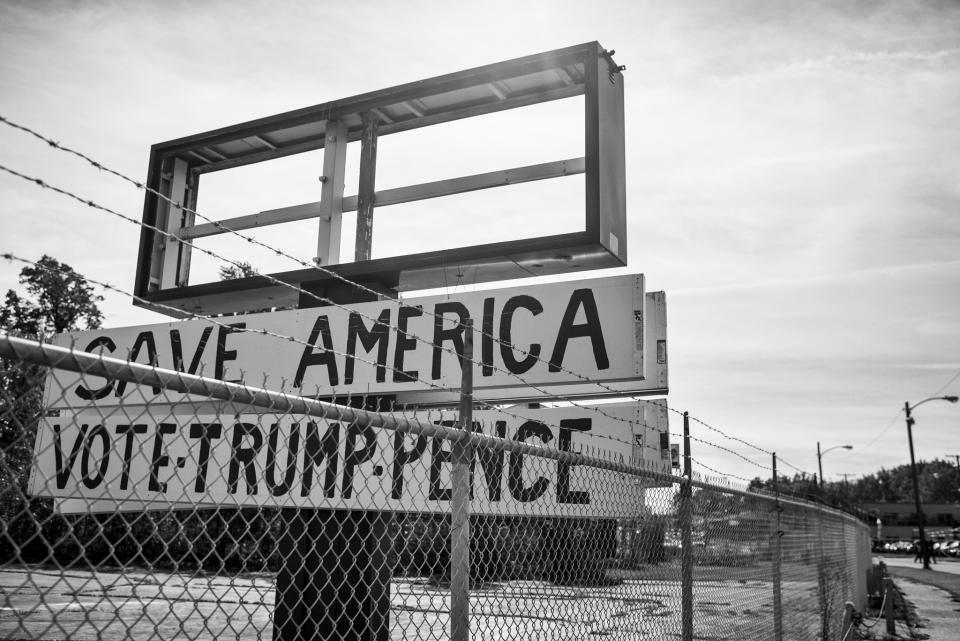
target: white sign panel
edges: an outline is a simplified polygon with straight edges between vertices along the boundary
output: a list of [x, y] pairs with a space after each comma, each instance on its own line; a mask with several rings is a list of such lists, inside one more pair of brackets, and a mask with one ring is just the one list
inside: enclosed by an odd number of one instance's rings
[[[668, 371], [666, 341], [666, 303], [664, 291], [646, 293], [643, 316], [635, 311], [635, 321], [643, 324], [642, 355], [644, 375], [642, 379], [614, 380], [573, 380], [563, 385], [527, 387], [515, 387], [481, 390], [476, 393], [475, 397], [490, 401], [511, 402], [542, 402], [548, 394], [554, 396], [553, 400], [613, 397], [628, 395], [665, 395], [668, 390]], [[397, 399], [399, 403], [423, 407], [456, 405], [459, 400], [459, 390], [439, 391], [433, 389], [399, 393]], [[615, 344], [624, 345], [625, 337], [617, 337]]]
[[[645, 381], [645, 300], [642, 274], [546, 284], [408, 300], [404, 305], [391, 301], [221, 317], [214, 322], [197, 320], [59, 335], [57, 345], [73, 344], [79, 349], [228, 381], [322, 397], [353, 394], [396, 394], [431, 391], [440, 393], [460, 387], [464, 334], [461, 323], [471, 317], [476, 328], [474, 351], [477, 364], [474, 380], [477, 398], [498, 398], [501, 390], [524, 390], [522, 395], [544, 396], [548, 388], [565, 385], [595, 386], [591, 381], [626, 383], [624, 392], [654, 389], [662, 394], [666, 380]], [[65, 409], [133, 403], [176, 403], [185, 396], [154, 388], [58, 371], [47, 391], [47, 407]], [[665, 367], [665, 340], [662, 349]]]
[[[232, 416], [130, 415], [122, 408], [105, 419], [96, 414], [46, 418], [41, 424], [31, 482], [32, 495], [60, 497], [62, 512], [83, 512], [110, 509], [155, 509], [221, 506], [318, 507], [336, 509], [449, 512], [451, 458], [449, 441], [290, 415], [244, 414]], [[474, 453], [472, 511], [476, 513], [549, 516], [616, 516], [634, 513], [643, 501], [643, 488], [656, 484], [638, 477], [518, 453], [479, 448]], [[669, 461], [661, 460], [660, 433], [667, 430], [666, 405], [661, 401], [586, 407], [492, 410], [474, 412], [474, 430], [520, 442], [610, 459], [669, 475]], [[453, 425], [455, 414], [435, 411], [416, 414], [418, 420]]]

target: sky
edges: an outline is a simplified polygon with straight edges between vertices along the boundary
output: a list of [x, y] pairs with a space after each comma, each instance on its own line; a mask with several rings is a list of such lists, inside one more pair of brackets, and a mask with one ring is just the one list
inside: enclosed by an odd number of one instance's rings
[[[853, 445], [822, 458], [828, 481], [909, 462], [902, 404], [960, 391], [960, 18], [958, 3], [897, 1], [772, 3], [764, 0], [704, 2], [262, 2], [140, 2], [0, 2], [0, 113], [133, 178], [144, 179], [151, 144], [265, 116], [506, 59], [597, 40], [624, 66], [629, 267], [590, 275], [645, 273], [647, 289], [667, 292], [671, 406], [811, 473], [817, 469], [816, 446]], [[573, 107], [559, 103], [539, 107], [526, 127], [499, 115], [380, 141], [377, 189], [582, 155], [582, 133], [561, 130]], [[132, 291], [139, 228], [0, 172], [0, 249], [34, 261], [48, 253], [90, 277]], [[408, 205], [376, 218], [374, 256], [567, 230], [579, 222], [582, 185], [571, 179], [551, 192], [541, 185], [520, 188], [506, 199], [499, 189], [420, 208]], [[205, 176], [198, 209], [214, 219], [319, 199], [320, 151], [259, 167]], [[142, 214], [143, 193], [0, 122], [0, 164], [75, 192], [138, 220]], [[932, 401], [917, 410], [914, 436], [919, 460], [960, 454], [960, 405]], [[693, 435], [736, 451], [755, 463], [697, 442], [695, 460], [736, 477], [768, 476], [769, 456], [695, 423]], [[105, 292], [105, 327], [163, 321], [120, 294]], [[309, 261], [315, 232], [308, 226], [266, 231], [257, 238]], [[273, 272], [295, 266], [217, 238], [205, 246]], [[0, 290], [15, 288], [22, 263], [0, 261]], [[197, 261], [198, 280], [214, 278], [216, 261]], [[356, 166], [348, 155], [348, 195]]]

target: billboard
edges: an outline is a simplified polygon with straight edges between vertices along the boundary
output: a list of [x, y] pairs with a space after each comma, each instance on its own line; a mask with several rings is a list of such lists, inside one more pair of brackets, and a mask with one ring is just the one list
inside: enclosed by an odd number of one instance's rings
[[[450, 512], [451, 441], [303, 416], [266, 414], [188, 415], [157, 411], [150, 415], [120, 407], [106, 417], [89, 411], [41, 420], [30, 484], [31, 495], [58, 497], [61, 511], [75, 512], [224, 506], [257, 506], [433, 512]], [[657, 484], [654, 480], [572, 463], [490, 448], [476, 448], [473, 456], [471, 512], [481, 514], [544, 516], [614, 516], [635, 513], [643, 501], [643, 488]], [[661, 454], [661, 434], [668, 433], [666, 404], [660, 401], [582, 407], [520, 408], [474, 411], [474, 431], [515, 441], [629, 464], [669, 476], [671, 464]], [[449, 412], [423, 411], [412, 417], [424, 422], [453, 426], [457, 417]]]
[[[327, 398], [350, 395], [397, 395], [405, 403], [454, 402], [461, 382], [464, 338], [463, 321], [474, 320], [475, 398], [492, 400], [550, 396], [570, 387], [575, 395], [632, 394], [664, 394], [666, 390], [665, 308], [662, 294], [645, 296], [643, 275], [627, 275], [412, 299], [229, 316], [114, 329], [100, 329], [59, 335], [54, 343], [91, 352], [251, 386], [283, 390], [304, 396]], [[195, 408], [209, 399], [59, 370], [47, 380], [46, 406], [57, 411], [99, 407], [190, 402]]]
[[[155, 144], [151, 147], [135, 286], [136, 302], [168, 315], [172, 308], [209, 315], [297, 305], [303, 290], [318, 292], [341, 286], [340, 277], [388, 293], [443, 287], [465, 273], [473, 284], [623, 266], [627, 263], [626, 191], [624, 127], [624, 77], [611, 52], [594, 42], [587, 43], [478, 67], [332, 101]], [[374, 210], [480, 190], [515, 189], [514, 185], [583, 174], [583, 212], [579, 228], [552, 230], [544, 226], [539, 237], [520, 237], [389, 257], [372, 257]], [[583, 136], [582, 153], [532, 165], [502, 166], [496, 171], [431, 180], [377, 191], [375, 186], [379, 138], [491, 114], [520, 119], [516, 127], [529, 133], [525, 118], [537, 117], [524, 108], [563, 100], [578, 107], [554, 127], [553, 137]], [[305, 263], [284, 272], [218, 282], [199, 283], [191, 268], [196, 239], [312, 219], [319, 226], [316, 261], [323, 271]], [[196, 213], [206, 211], [200, 188], [204, 175], [323, 149], [321, 200], [258, 211], [237, 211], [227, 218], [203, 221]], [[356, 262], [339, 262], [339, 229], [344, 212], [357, 211]], [[360, 173], [354, 192], [347, 188], [346, 164], [359, 154]], [[488, 206], [479, 205], [465, 216], [472, 221], [484, 221]], [[488, 139], [469, 136], [458, 144], [488, 145]], [[516, 207], [516, 191], [501, 198], [507, 207]]]

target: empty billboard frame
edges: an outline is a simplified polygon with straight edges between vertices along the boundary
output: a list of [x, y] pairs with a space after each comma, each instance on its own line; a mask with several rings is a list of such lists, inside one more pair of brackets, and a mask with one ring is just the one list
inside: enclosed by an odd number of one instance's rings
[[[621, 266], [627, 263], [622, 69], [596, 41], [428, 79], [268, 117], [154, 145], [151, 149], [135, 286], [139, 304], [173, 316], [172, 307], [188, 313], [211, 314], [316, 305], [303, 291], [349, 303], [370, 300], [376, 295], [348, 284], [355, 281], [387, 298], [406, 291], [443, 287], [468, 269], [471, 282], [487, 282]], [[377, 138], [394, 133], [576, 96], [584, 96], [584, 156], [385, 190], [374, 190]], [[583, 173], [585, 200], [584, 225], [580, 231], [375, 259], [370, 258], [374, 208], [483, 189]], [[195, 217], [201, 175], [320, 149], [324, 150], [321, 201], [231, 217], [213, 222]], [[194, 239], [307, 219], [319, 220], [316, 267], [212, 283], [190, 285], [190, 262]], [[338, 264], [341, 213], [357, 211], [356, 262]], [[361, 142], [359, 182], [356, 196], [344, 196], [344, 169], [346, 144]]]

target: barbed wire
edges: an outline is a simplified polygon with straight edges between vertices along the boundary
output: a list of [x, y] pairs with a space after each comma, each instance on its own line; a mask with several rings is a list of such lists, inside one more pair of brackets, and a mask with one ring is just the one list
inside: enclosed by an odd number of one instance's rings
[[[379, 301], [394, 302], [400, 306], [407, 306], [402, 297], [392, 298], [313, 262], [306, 262], [279, 249], [248, 236], [183, 205], [155, 189], [112, 168], [84, 153], [69, 147], [31, 128], [0, 115], [0, 122], [43, 141], [54, 149], [78, 157], [100, 171], [104, 171], [180, 209], [214, 225], [217, 229], [262, 247], [277, 255], [293, 261], [300, 265], [317, 271], [374, 296]], [[217, 254], [156, 226], [134, 219], [34, 177], [0, 166], [4, 171], [76, 200], [89, 206], [111, 214], [160, 234], [174, 241], [200, 251], [216, 259], [239, 268], [243, 267], [242, 263]], [[556, 364], [483, 330], [474, 328], [474, 332], [500, 345], [553, 367], [564, 373], [617, 395], [622, 392], [582, 374]], [[594, 411], [611, 420], [629, 422], [625, 419], [608, 414], [597, 406], [583, 406], [570, 398], [550, 392], [533, 385], [515, 373], [490, 363], [484, 364], [474, 359], [474, 364], [480, 364], [512, 377], [537, 392], [583, 409]], [[273, 284], [289, 288], [327, 305], [342, 309], [348, 308], [322, 296], [253, 269], [255, 275], [268, 279]], [[730, 440], [738, 442], [768, 455], [772, 452], [740, 438], [732, 436], [696, 417], [690, 416], [692, 420]], [[183, 315], [185, 310], [146, 301], [150, 305], [162, 307], [175, 311], [177, 315]], [[414, 339], [437, 348], [433, 343], [415, 334], [407, 334]], [[438, 346], [441, 350], [459, 357], [455, 349]], [[649, 403], [654, 401], [642, 397], [630, 396], [635, 401]], [[442, 317], [426, 309], [425, 316], [442, 319]], [[684, 413], [668, 405], [667, 410], [679, 415]], [[360, 313], [364, 318], [375, 323], [379, 320]], [[791, 465], [800, 472], [806, 472]], [[744, 460], [750, 460], [738, 454]]]
[[764, 470], [772, 472], [772, 467], [763, 465], [750, 459], [736, 451], [721, 445], [702, 439], [692, 436], [689, 436], [690, 440], [699, 443], [709, 446], [733, 455], [754, 466]]
[[[334, 271], [314, 263], [309, 263], [237, 231], [194, 210], [186, 207], [147, 185], [111, 168], [83, 153], [68, 147], [26, 126], [12, 121], [0, 114], [0, 122], [33, 136], [46, 143], [53, 148], [81, 158], [99, 170], [105, 171], [145, 191], [186, 212], [194, 215], [212, 224], [223, 232], [232, 234], [244, 240], [261, 246], [285, 258], [339, 280], [351, 286], [373, 295], [379, 300], [394, 300], [400, 305], [405, 305], [401, 296], [393, 299], [362, 284], [351, 280]], [[537, 361], [560, 368], [561, 372], [577, 377], [579, 380], [596, 385], [606, 391], [618, 394], [619, 391], [583, 375], [547, 361], [539, 356], [480, 329], [474, 328], [474, 332], [491, 339], [494, 343], [532, 357]], [[733, 437], [699, 419], [692, 417], [696, 421], [727, 438], [741, 443], [766, 454], [771, 452], [737, 437]], [[495, 366], [497, 371], [513, 376], [523, 383], [529, 385], [521, 376]], [[189, 242], [167, 232], [161, 232], [179, 242], [192, 247], [197, 247]], [[327, 298], [313, 296], [331, 305], [340, 306]], [[668, 410], [680, 415], [683, 413], [668, 406]], [[632, 396], [634, 400], [646, 402], [650, 400]], [[427, 315], [436, 318], [436, 314], [428, 311]], [[424, 338], [415, 337], [419, 340], [426, 342]], [[619, 421], [618, 417], [608, 417]], [[154, 227], [153, 231], [161, 231]], [[543, 391], [535, 387], [535, 391]], [[231, 263], [238, 267], [238, 263]], [[266, 276], [257, 272], [257, 275]]]
[[771, 456], [774, 453], [738, 437], [731, 436], [719, 429], [694, 416], [690, 416], [690, 420], [700, 424], [708, 429], [721, 435], [730, 440], [739, 442], [760, 452]]
[[691, 456], [691, 461], [696, 462], [698, 466], [722, 477], [727, 477], [736, 479], [749, 484], [751, 480], [744, 477], [729, 473], [722, 472], [704, 463], [703, 461]]
[[[241, 263], [204, 248], [196, 246], [150, 224], [134, 219], [90, 199], [86, 199], [65, 189], [50, 184], [41, 179], [24, 174], [0, 164], [0, 170], [86, 205], [92, 208], [112, 215], [184, 243], [212, 257], [240, 268]], [[542, 395], [566, 402], [586, 411], [593, 411], [610, 420], [631, 423], [628, 419], [615, 416], [603, 411], [599, 405], [589, 406], [580, 404], [571, 397], [556, 394], [531, 383], [519, 375], [497, 366], [496, 371], [507, 374]], [[293, 289], [299, 293], [309, 296], [328, 306], [354, 313], [374, 323], [380, 320], [358, 312], [324, 297], [266, 274], [256, 273], [274, 284]], [[462, 356], [454, 349], [436, 345], [432, 342], [408, 331], [404, 335], [431, 347], [460, 358]], [[581, 379], [612, 392], [616, 390], [578, 374]], [[476, 359], [469, 359], [475, 365], [484, 366], [482, 362]], [[186, 311], [165, 306], [170, 309], [175, 309], [180, 316]], [[643, 402], [654, 402], [646, 398]], [[146, 300], [151, 305], [156, 304]], [[548, 363], [542, 359], [538, 359], [542, 362]]]
[[[27, 181], [32, 182], [43, 188], [48, 189], [88, 206], [165, 235], [170, 236], [170, 234], [152, 225], [139, 221], [89, 199], [85, 199], [69, 191], [50, 184], [41, 179], [27, 175], [0, 164], [0, 170]], [[569, 398], [554, 394], [527, 382], [521, 377], [516, 377], [532, 389], [548, 397], [570, 403], [579, 409], [596, 412], [608, 419], [632, 424], [631, 420], [614, 416], [596, 406], [584, 406]], [[691, 437], [691, 439], [727, 452], [761, 469], [772, 470], [772, 468], [759, 464], [734, 450], [696, 437]], [[691, 415], [690, 419], [724, 436], [730, 440], [741, 442], [761, 451], [767, 451], [736, 437], [731, 437], [720, 430]], [[227, 263], [239, 266], [238, 262], [203, 248], [197, 249]], [[329, 300], [293, 285], [285, 284], [303, 293], [308, 294], [323, 302]], [[302, 340], [291, 336], [275, 335], [276, 338], [306, 344]], [[439, 390], [447, 389], [418, 377], [417, 380]], [[432, 341], [428, 341], [414, 334], [405, 334], [425, 344], [433, 345]], [[247, 332], [274, 335], [266, 330], [250, 330]], [[442, 350], [459, 357], [456, 351], [450, 348], [441, 348]], [[350, 309], [331, 301], [329, 305], [346, 310]], [[375, 323], [379, 320], [360, 313], [360, 315]], [[268, 275], [263, 276], [279, 283], [283, 282]], [[468, 359], [475, 365], [483, 365], [475, 359]], [[357, 358], [363, 362], [379, 365], [361, 358]], [[184, 314], [186, 310], [177, 310], [180, 315]], [[397, 371], [395, 368], [385, 365], [393, 371]], [[345, 354], [331, 350], [341, 356]], [[193, 315], [197, 318], [210, 318]], [[124, 291], [125, 295], [132, 295]], [[673, 412], [683, 414], [677, 410]], [[645, 400], [651, 403], [655, 401]]]
[[[53, 148], [81, 158], [99, 170], [105, 171], [155, 196], [181, 210], [212, 224], [223, 232], [234, 235], [241, 239], [264, 248], [279, 256], [289, 259], [303, 267], [317, 271], [376, 297], [380, 301], [390, 301], [408, 307], [400, 295], [393, 298], [313, 262], [304, 261], [279, 249], [233, 229], [190, 208], [141, 182], [127, 176], [95, 160], [83, 153], [72, 149], [30, 128], [11, 121], [0, 114], [0, 122], [29, 134], [45, 142]], [[475, 327], [473, 331], [483, 337], [491, 339], [494, 343], [533, 358], [535, 362], [540, 362], [556, 368], [560, 372], [573, 376], [583, 382], [593, 384], [606, 391], [619, 395], [621, 392], [589, 377], [546, 360], [522, 347], [504, 341], [499, 337]], [[159, 233], [177, 242], [205, 253], [240, 268], [242, 264], [216, 255], [176, 235], [143, 222], [127, 218], [133, 222]], [[271, 277], [254, 269], [253, 274], [270, 279], [272, 283], [294, 288], [299, 293], [305, 293], [330, 306], [343, 307], [334, 301]], [[525, 385], [530, 385], [521, 376], [490, 364], [496, 371], [512, 376]], [[434, 313], [425, 310], [425, 316], [443, 319]]]
[[[308, 347], [314, 347], [308, 341], [292, 336], [270, 331], [264, 328], [232, 328], [231, 331], [237, 333], [245, 333], [268, 336]], [[159, 307], [185, 314], [188, 318], [223, 328], [231, 328], [229, 324], [212, 317], [204, 316], [160, 303], [152, 303]], [[87, 282], [122, 295], [130, 297], [138, 302], [147, 303], [146, 299], [108, 283], [86, 276], [80, 276]], [[482, 408], [494, 411], [516, 419], [526, 418], [499, 405], [480, 399], [473, 398], [473, 402]], [[6, 251], [1, 255], [4, 259], [23, 263], [51, 274], [56, 272], [51, 267], [34, 262]], [[636, 446], [636, 442], [618, 438], [610, 435], [590, 434], [591, 438], [603, 439], [623, 445]], [[330, 348], [331, 353], [344, 357], [348, 356], [372, 366], [379, 366], [377, 362]], [[615, 418], [663, 433], [665, 429], [647, 424], [643, 419], [636, 421], [615, 417]], [[448, 389], [427, 380], [417, 377], [417, 381], [429, 386], [433, 389], [441, 391], [448, 391]], [[395, 366], [384, 364], [385, 368], [393, 372], [401, 372]], [[643, 447], [659, 452], [661, 448], [643, 443]], [[321, 394], [319, 386], [317, 386], [317, 396], [335, 396], [335, 394]], [[545, 423], [549, 427], [559, 430], [561, 426]], [[131, 353], [128, 349], [127, 360], [131, 361]], [[71, 348], [75, 347], [71, 341]]]

